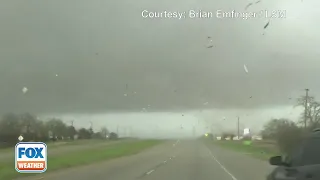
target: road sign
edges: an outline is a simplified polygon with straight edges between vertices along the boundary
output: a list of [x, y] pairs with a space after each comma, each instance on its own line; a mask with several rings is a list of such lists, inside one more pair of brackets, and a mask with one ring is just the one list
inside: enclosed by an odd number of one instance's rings
[[20, 135], [18, 138], [19, 141], [22, 141], [24, 139], [23, 136]]
[[15, 170], [21, 173], [42, 173], [46, 171], [47, 167], [47, 146], [45, 143], [41, 142], [20, 142], [16, 144], [15, 149]]
[[243, 134], [245, 135], [249, 135], [250, 133], [250, 129], [249, 128], [245, 128]]

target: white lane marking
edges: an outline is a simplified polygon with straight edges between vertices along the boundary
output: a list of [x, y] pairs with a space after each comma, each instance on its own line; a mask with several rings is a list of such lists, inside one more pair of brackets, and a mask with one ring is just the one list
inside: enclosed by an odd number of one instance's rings
[[151, 174], [154, 170], [153, 169], [151, 170], [146, 173], [147, 175]]
[[213, 158], [219, 165], [232, 179], [233, 180], [238, 180], [235, 176], [226, 169], [219, 161], [212, 153], [209, 149], [209, 153]]

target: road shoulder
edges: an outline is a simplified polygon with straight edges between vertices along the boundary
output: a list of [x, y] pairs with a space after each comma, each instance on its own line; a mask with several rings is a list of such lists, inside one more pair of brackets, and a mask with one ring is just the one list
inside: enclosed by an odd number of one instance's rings
[[206, 145], [211, 153], [212, 154], [212, 158], [224, 168], [237, 179], [233, 179], [235, 180], [244, 180], [248, 179], [261, 180], [265, 180], [267, 174], [271, 172], [271, 170], [275, 168], [268, 164], [268, 162], [249, 156], [246, 154], [242, 152], [237, 152], [224, 148], [217, 146], [219, 145], [206, 143]]

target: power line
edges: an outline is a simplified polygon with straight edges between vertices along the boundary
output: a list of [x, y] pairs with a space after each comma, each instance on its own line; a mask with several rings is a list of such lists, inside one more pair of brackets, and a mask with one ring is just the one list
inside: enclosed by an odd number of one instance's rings
[[304, 127], [307, 128], [307, 115], [308, 101], [308, 95], [309, 89], [305, 89], [306, 93], [305, 102], [305, 108], [304, 123]]

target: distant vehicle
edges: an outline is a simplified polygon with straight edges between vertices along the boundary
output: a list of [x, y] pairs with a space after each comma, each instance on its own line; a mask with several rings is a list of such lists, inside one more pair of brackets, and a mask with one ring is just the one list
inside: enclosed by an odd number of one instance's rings
[[261, 140], [264, 139], [260, 136], [258, 136], [254, 135], [253, 137], [252, 135], [252, 140]]
[[112, 140], [117, 140], [118, 138], [118, 134], [117, 134], [113, 132], [112, 131], [109, 135], [109, 139]]
[[234, 136], [232, 140], [240, 140], [241, 138], [242, 137]]
[[269, 163], [272, 165], [278, 166], [267, 176], [267, 180], [319, 180], [320, 178], [320, 130], [316, 129], [309, 135], [303, 138], [301, 143], [292, 151], [292, 153], [285, 157], [279, 156], [274, 156], [269, 159]]

